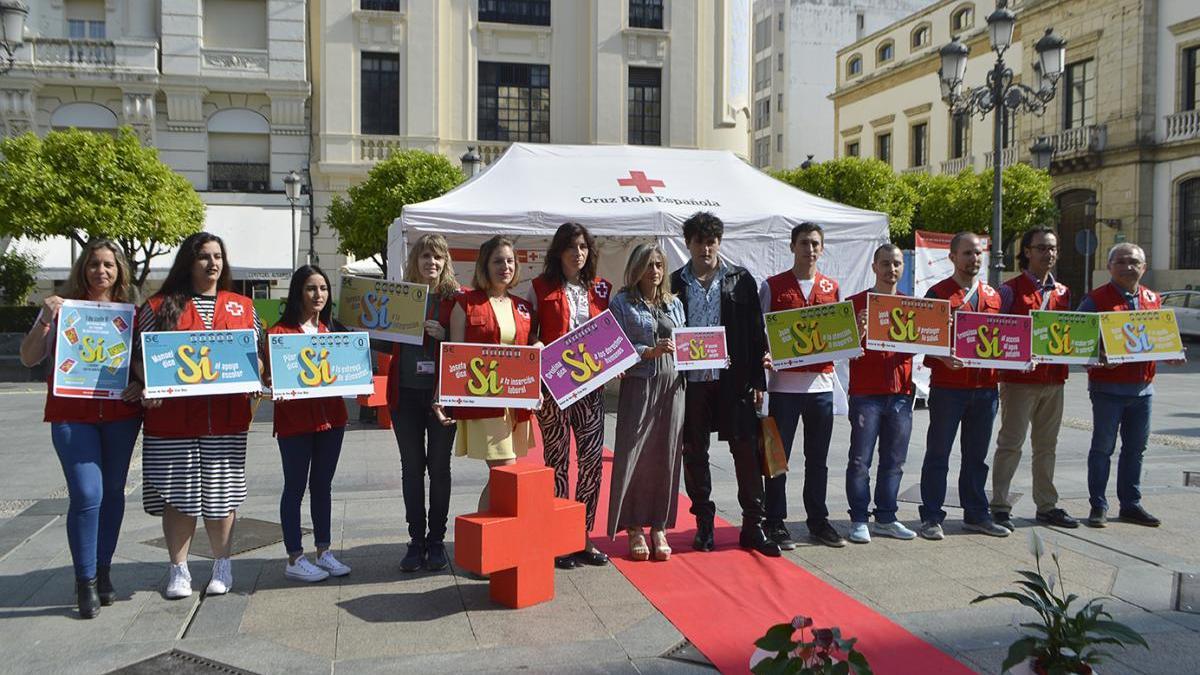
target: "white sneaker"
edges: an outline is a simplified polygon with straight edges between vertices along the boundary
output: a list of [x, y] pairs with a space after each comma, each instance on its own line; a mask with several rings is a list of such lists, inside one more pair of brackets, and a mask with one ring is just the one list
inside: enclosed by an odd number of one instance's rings
[[165, 592], [165, 596], [169, 599], [181, 599], [191, 596], [193, 591], [192, 586], [192, 580], [188, 566], [186, 562], [179, 564], [173, 564], [169, 566], [169, 577]]
[[868, 523], [864, 522], [852, 522], [847, 538], [850, 542], [863, 544], [870, 543], [871, 539]]
[[944, 539], [944, 532], [942, 526], [938, 523], [930, 521], [926, 521], [922, 523], [919, 533], [921, 537], [928, 540], [937, 541]]
[[331, 575], [326, 571], [315, 566], [306, 556], [302, 555], [296, 559], [295, 563], [287, 563], [285, 570], [285, 577], [293, 580], [307, 582], [318, 582], [326, 579]]
[[226, 593], [231, 589], [233, 581], [232, 575], [231, 562], [229, 558], [218, 558], [214, 560], [212, 571], [212, 577], [206, 591], [206, 595], [221, 595]]
[[316, 566], [328, 572], [329, 576], [340, 577], [350, 574], [351, 568], [337, 560], [331, 552], [327, 550], [316, 559]]
[[875, 523], [874, 532], [879, 535], [904, 540], [912, 540], [918, 535], [899, 521], [894, 521], [890, 523]]

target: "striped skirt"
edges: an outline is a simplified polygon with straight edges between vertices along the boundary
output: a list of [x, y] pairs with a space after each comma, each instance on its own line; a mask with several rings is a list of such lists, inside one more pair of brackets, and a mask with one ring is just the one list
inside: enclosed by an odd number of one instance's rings
[[167, 503], [182, 514], [212, 520], [225, 518], [245, 501], [247, 493], [245, 470], [247, 433], [187, 438], [143, 436], [143, 508], [150, 515], [161, 516]]

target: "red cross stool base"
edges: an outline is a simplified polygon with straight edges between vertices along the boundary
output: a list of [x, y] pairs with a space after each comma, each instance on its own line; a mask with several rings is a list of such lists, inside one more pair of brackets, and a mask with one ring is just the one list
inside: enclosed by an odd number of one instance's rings
[[528, 463], [514, 465], [492, 468], [489, 476], [490, 506], [487, 512], [458, 516], [455, 522], [455, 561], [458, 566], [477, 574], [490, 576], [490, 597], [494, 602], [512, 608], [522, 608], [554, 599], [554, 558], [580, 550], [585, 532], [585, 508], [582, 503], [554, 497], [553, 469]]

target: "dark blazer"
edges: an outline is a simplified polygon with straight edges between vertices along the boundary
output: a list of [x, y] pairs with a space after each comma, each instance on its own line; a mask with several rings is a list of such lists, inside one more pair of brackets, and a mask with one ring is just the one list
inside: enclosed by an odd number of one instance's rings
[[[757, 438], [760, 426], [753, 400], [753, 390], [765, 391], [766, 379], [761, 360], [767, 349], [764, 320], [759, 301], [757, 285], [753, 277], [745, 268], [727, 263], [728, 270], [721, 287], [721, 320], [725, 328], [730, 367], [720, 372], [719, 385], [720, 404], [718, 418], [712, 421], [712, 428], [721, 440]], [[680, 268], [671, 274], [671, 289], [682, 301], [686, 315], [688, 306], [687, 287]]]

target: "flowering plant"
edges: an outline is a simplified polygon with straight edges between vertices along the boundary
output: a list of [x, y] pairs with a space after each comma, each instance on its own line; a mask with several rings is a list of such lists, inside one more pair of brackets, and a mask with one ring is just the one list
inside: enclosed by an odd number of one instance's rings
[[[767, 654], [750, 669], [757, 675], [873, 675], [865, 656], [853, 648], [858, 638], [842, 638], [839, 627], [812, 628], [814, 622], [810, 617], [797, 616], [789, 623], [782, 623], [771, 627], [764, 636], [756, 641], [754, 645]], [[811, 629], [812, 641], [806, 640], [806, 629]]]

